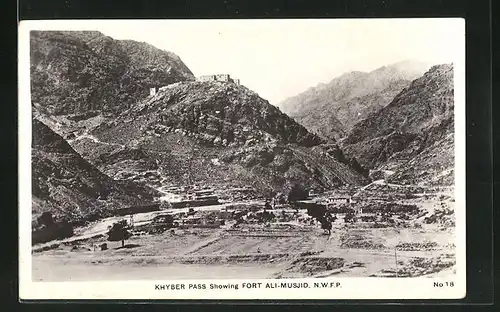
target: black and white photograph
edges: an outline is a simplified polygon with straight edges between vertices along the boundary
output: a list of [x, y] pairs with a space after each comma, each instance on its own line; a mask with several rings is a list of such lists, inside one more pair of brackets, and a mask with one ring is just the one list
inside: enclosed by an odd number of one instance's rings
[[[169, 20], [28, 22], [20, 39], [20, 124], [21, 164], [20, 244], [21, 273], [27, 281], [47, 290], [52, 285], [94, 285], [123, 282], [140, 283], [156, 296], [167, 296], [201, 297], [213, 296], [254, 297], [258, 293], [310, 291], [307, 296], [326, 298], [357, 292], [356, 297], [383, 296], [383, 284], [363, 284], [365, 280], [400, 284], [417, 280], [422, 286], [393, 286], [400, 296], [463, 297], [465, 286], [465, 172], [464, 22], [460, 19], [294, 19], [290, 20]], [[122, 289], [131, 297], [143, 290]]]

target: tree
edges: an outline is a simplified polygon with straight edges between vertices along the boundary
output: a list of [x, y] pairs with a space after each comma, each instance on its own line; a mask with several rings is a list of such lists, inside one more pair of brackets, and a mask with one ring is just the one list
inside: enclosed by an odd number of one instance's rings
[[322, 229], [327, 231], [329, 236], [331, 234], [332, 224], [333, 219], [332, 218], [330, 214], [327, 210], [325, 205], [317, 204], [315, 203], [307, 208], [307, 214], [312, 217], [316, 219], [321, 225]]
[[41, 225], [45, 225], [46, 227], [50, 227], [54, 225], [54, 222], [52, 214], [49, 212], [45, 212], [39, 217], [38, 218], [38, 223]]
[[318, 221], [320, 221], [322, 229], [327, 231], [329, 236], [330, 235], [331, 235], [332, 224], [330, 220], [325, 219], [327, 218], [322, 218]]
[[264, 210], [266, 211], [267, 210], [271, 210], [272, 208], [270, 201], [267, 199], [266, 198], [265, 206]]
[[126, 220], [122, 220], [113, 224], [112, 226], [107, 233], [108, 237], [108, 241], [121, 241], [122, 243], [122, 247], [124, 247], [124, 241], [132, 236], [132, 235], [128, 230], [129, 228]]
[[312, 217], [313, 217], [319, 221], [320, 219], [325, 218], [326, 218], [327, 210], [325, 205], [316, 203], [311, 203], [313, 204], [308, 205], [307, 210], [307, 214]]
[[298, 183], [293, 183], [295, 184], [292, 184], [288, 194], [288, 202], [294, 202], [298, 200], [308, 199], [308, 192], [303, 186]]
[[61, 222], [57, 223], [56, 229], [57, 235], [60, 238], [65, 238], [73, 236], [74, 232], [73, 227], [67, 220], [62, 220]]

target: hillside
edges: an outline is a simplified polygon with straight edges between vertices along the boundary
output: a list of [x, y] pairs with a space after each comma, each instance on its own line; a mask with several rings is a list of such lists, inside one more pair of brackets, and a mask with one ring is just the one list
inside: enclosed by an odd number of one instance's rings
[[77, 223], [82, 221], [111, 215], [115, 209], [122, 208], [132, 205], [141, 205], [150, 203], [157, 192], [151, 189], [126, 181], [115, 181], [108, 176], [102, 173], [91, 164], [85, 160], [61, 137], [37, 119], [33, 119], [32, 174], [33, 208], [32, 206], [33, 219], [39, 216], [46, 211], [51, 212], [56, 219], [64, 219], [70, 222]]
[[149, 96], [121, 114], [116, 119], [103, 121], [87, 133], [77, 132], [71, 143], [81, 154], [109, 175], [136, 181], [141, 181], [157, 187], [164, 186], [194, 184], [223, 186], [227, 187], [252, 186], [261, 190], [278, 189], [289, 183], [298, 182], [307, 186], [324, 187], [363, 183], [366, 179], [352, 167], [357, 165], [346, 159], [336, 144], [325, 145], [323, 140], [310, 132], [246, 87], [230, 83], [206, 82], [179, 82], [162, 89], [154, 96]]
[[32, 31], [30, 35], [31, 75], [31, 84], [32, 102], [51, 114], [57, 115], [66, 114], [80, 114], [94, 111], [112, 113], [120, 112], [149, 94], [149, 87], [158, 87], [179, 81], [194, 80], [194, 76], [191, 72], [175, 54], [158, 49], [148, 44], [127, 40], [115, 40], [96, 31]]
[[[253, 186], [261, 191], [276, 190], [295, 182], [314, 187], [332, 188], [339, 185], [364, 183], [366, 174], [356, 162], [346, 158], [333, 139], [328, 142], [314, 134], [246, 87], [231, 83], [197, 82], [190, 71], [177, 56], [149, 45], [128, 40], [115, 40], [98, 32], [31, 32], [32, 105], [34, 116], [67, 141], [80, 155], [108, 177], [151, 186], [161, 191], [161, 187], [200, 184], [205, 186], [240, 187]], [[160, 87], [156, 95], [149, 96], [149, 87]]]
[[332, 138], [339, 139], [347, 135], [354, 125], [386, 105], [414, 79], [421, 76], [428, 68], [425, 64], [414, 61], [405, 61], [382, 67], [370, 72], [350, 72], [334, 79], [327, 84], [321, 84], [302, 93], [277, 104], [283, 111], [310, 130], [326, 138]]
[[365, 168], [376, 169], [384, 169], [396, 173], [389, 178], [395, 181], [429, 182], [444, 181], [448, 183], [453, 182], [454, 152], [454, 103], [453, 66], [449, 64], [434, 66], [421, 77], [415, 80], [395, 97], [391, 103], [366, 119], [355, 125], [349, 135], [342, 143], [342, 147], [346, 154], [356, 158]]

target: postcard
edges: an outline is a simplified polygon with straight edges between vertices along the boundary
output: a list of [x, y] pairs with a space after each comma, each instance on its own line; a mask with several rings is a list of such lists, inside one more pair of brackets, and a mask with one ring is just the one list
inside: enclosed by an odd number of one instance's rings
[[20, 299], [439, 299], [465, 297], [465, 20], [454, 18], [415, 18], [401, 19], [89, 20], [21, 21], [19, 25], [19, 223]]

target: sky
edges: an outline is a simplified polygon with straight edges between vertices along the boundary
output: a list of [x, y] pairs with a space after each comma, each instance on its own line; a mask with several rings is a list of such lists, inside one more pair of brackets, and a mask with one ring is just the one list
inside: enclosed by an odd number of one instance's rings
[[464, 21], [459, 19], [283, 19], [281, 20], [162, 20], [96, 21], [67, 24], [62, 29], [97, 30], [115, 39], [130, 39], [149, 43], [159, 48], [177, 54], [196, 76], [219, 73], [227, 73], [240, 80], [243, 84], [274, 104], [304, 91], [321, 83], [326, 83], [346, 72], [353, 71], [370, 71], [385, 65], [411, 59], [433, 64], [452, 63], [463, 55], [465, 34]]

